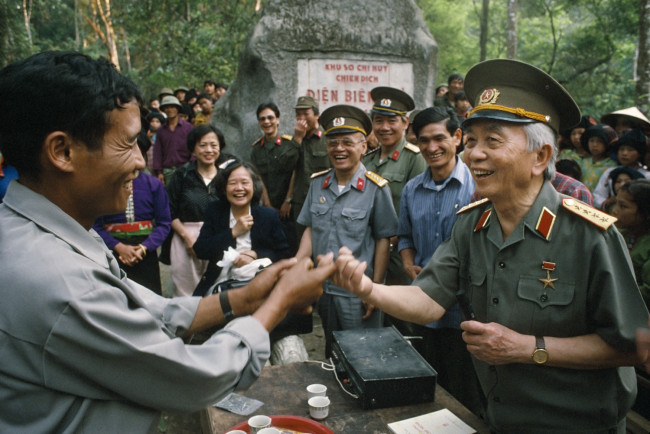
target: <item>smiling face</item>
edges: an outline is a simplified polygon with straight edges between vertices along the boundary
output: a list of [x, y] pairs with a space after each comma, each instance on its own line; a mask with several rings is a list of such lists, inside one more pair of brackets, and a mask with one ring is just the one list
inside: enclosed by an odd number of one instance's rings
[[418, 146], [427, 164], [430, 168], [434, 180], [444, 180], [450, 175], [454, 168], [456, 163], [456, 152], [461, 140], [462, 131], [458, 128], [452, 137], [446, 127], [446, 120], [428, 124], [421, 128], [417, 141]]
[[145, 166], [143, 157], [137, 144], [137, 137], [141, 127], [139, 106], [134, 102], [129, 102], [121, 109], [113, 109], [109, 115], [109, 128], [103, 138], [103, 146], [97, 150], [88, 150], [85, 144], [77, 141], [73, 143], [70, 153], [74, 162], [74, 193], [76, 210], [70, 214], [86, 227], [88, 221], [91, 226], [98, 216], [123, 212], [126, 208], [129, 195], [132, 191], [132, 182], [138, 175], [138, 170], [142, 170]]
[[315, 114], [313, 108], [301, 108], [296, 110], [296, 121], [302, 120], [306, 120], [308, 127], [307, 134], [312, 134], [316, 130], [318, 126], [318, 115]]
[[196, 144], [193, 152], [192, 153], [196, 158], [199, 165], [206, 166], [212, 165], [216, 162], [220, 155], [220, 144], [217, 135], [211, 131], [200, 138]]
[[233, 207], [246, 207], [250, 205], [253, 196], [254, 188], [252, 178], [248, 169], [242, 166], [232, 171], [226, 184], [226, 197], [232, 208]]
[[278, 127], [279, 123], [279, 117], [277, 117], [272, 109], [266, 108], [259, 113], [258, 118], [258, 122], [261, 129], [265, 136], [269, 138], [273, 138], [277, 136]]
[[403, 120], [401, 116], [390, 116], [379, 114], [373, 114], [372, 119], [373, 130], [374, 134], [382, 147], [390, 148], [398, 144], [402, 139], [408, 125], [408, 121]]
[[367, 148], [365, 138], [362, 133], [349, 133], [343, 134], [328, 135], [326, 140], [329, 157], [333, 167], [336, 171], [338, 180], [345, 179], [353, 174], [358, 168], [362, 158]]
[[[542, 178], [550, 156], [541, 154], [541, 152], [528, 152], [527, 147], [527, 140], [524, 128], [519, 125], [487, 120], [477, 120], [469, 126], [466, 133], [467, 140], [465, 146], [464, 159], [469, 167], [476, 184], [476, 193], [495, 201], [510, 201], [532, 194], [536, 195], [538, 186], [534, 184], [534, 179]], [[550, 152], [547, 148], [545, 153]]]

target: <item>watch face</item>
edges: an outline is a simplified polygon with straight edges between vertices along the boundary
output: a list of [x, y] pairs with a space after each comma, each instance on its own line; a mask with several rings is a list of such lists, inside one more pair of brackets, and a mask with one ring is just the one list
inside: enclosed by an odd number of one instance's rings
[[546, 363], [548, 359], [548, 352], [544, 349], [536, 349], [533, 354], [533, 359], [535, 363], [542, 364]]

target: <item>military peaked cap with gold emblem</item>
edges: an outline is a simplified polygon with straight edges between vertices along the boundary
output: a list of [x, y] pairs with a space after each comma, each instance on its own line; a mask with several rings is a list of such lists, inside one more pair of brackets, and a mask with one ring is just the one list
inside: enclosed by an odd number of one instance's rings
[[372, 113], [390, 116], [395, 116], [399, 115], [404, 116], [410, 111], [415, 108], [414, 100], [407, 94], [401, 90], [390, 87], [375, 87], [370, 92], [373, 102]]
[[545, 123], [557, 132], [569, 129], [580, 122], [580, 109], [566, 90], [547, 73], [531, 65], [519, 61], [503, 59], [494, 59], [479, 63], [470, 69], [465, 78], [464, 89], [473, 107], [463, 125], [467, 126], [477, 119], [491, 119], [519, 123], [529, 123], [540, 122]]
[[323, 128], [326, 135], [360, 132], [366, 136], [372, 131], [372, 124], [368, 116], [360, 109], [356, 107], [348, 105], [336, 105], [328, 108], [320, 114], [319, 121]]

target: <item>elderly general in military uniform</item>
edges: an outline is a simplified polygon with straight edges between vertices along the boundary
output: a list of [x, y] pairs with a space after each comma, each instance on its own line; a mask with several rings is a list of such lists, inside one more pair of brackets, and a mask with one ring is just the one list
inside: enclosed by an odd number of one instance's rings
[[[374, 173], [366, 170], [361, 159], [366, 150], [366, 136], [371, 130], [370, 120], [362, 110], [348, 105], [337, 105], [325, 110], [320, 117], [320, 122], [325, 131], [328, 152], [333, 168], [314, 175], [298, 222], [306, 227], [302, 237], [297, 257], [314, 257], [331, 252], [337, 252], [343, 246], [347, 246], [359, 258], [367, 263], [366, 271], [368, 278], [376, 282], [383, 282], [389, 257], [389, 238], [397, 233], [397, 217], [394, 210], [386, 180]], [[365, 303], [355, 296], [328, 281], [323, 285], [324, 293], [318, 304], [326, 335], [326, 356], [331, 353], [331, 331], [382, 326], [382, 315], [370, 304]]]
[[347, 250], [339, 252], [334, 282], [394, 316], [424, 324], [438, 319], [455, 304], [459, 293], [467, 296], [466, 311], [473, 309], [475, 319], [462, 322], [463, 336], [487, 401], [486, 417], [493, 432], [508, 433], [588, 432], [592, 433], [625, 432], [625, 417], [636, 396], [636, 383], [633, 365], [641, 360], [635, 351], [634, 331], [648, 323], [648, 313], [638, 290], [625, 243], [613, 224], [616, 219], [556, 191], [549, 181], [553, 175], [557, 133], [580, 122], [580, 111], [570, 95], [545, 72], [524, 63], [504, 59], [485, 61], [471, 68], [466, 77], [465, 89], [474, 107], [464, 124], [467, 137], [464, 158], [475, 180], [477, 192], [486, 199], [463, 208], [448, 240], [437, 249], [433, 257], [410, 286], [383, 286], [363, 276], [364, 265]]
[[[389, 186], [396, 213], [399, 214], [401, 194], [404, 186], [412, 178], [422, 173], [427, 167], [418, 147], [406, 141], [405, 132], [409, 124], [407, 113], [415, 108], [415, 103], [409, 95], [398, 89], [390, 87], [377, 87], [371, 90], [371, 96], [374, 102], [371, 112], [373, 132], [380, 145], [375, 152], [370, 153], [364, 158], [363, 162], [367, 169], [377, 173], [389, 181]], [[390, 284], [408, 284], [410, 280], [404, 270], [401, 258], [397, 249], [397, 236], [391, 240], [391, 256], [386, 281]]]

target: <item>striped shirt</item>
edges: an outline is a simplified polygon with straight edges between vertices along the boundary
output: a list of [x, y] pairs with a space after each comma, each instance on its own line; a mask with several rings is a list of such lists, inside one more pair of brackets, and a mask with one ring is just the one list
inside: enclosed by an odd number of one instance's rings
[[[450, 176], [441, 183], [437, 184], [432, 177], [431, 170], [428, 169], [408, 182], [402, 192], [400, 207], [398, 232], [399, 238], [398, 247], [399, 251], [410, 248], [415, 250], [414, 264], [419, 266], [424, 267], [440, 244], [451, 236], [451, 230], [457, 218], [456, 212], [469, 203], [475, 188], [469, 169], [461, 159], [457, 158], [457, 163]], [[460, 313], [456, 304], [442, 319], [429, 325], [432, 328], [452, 327], [459, 328], [460, 320]]]

